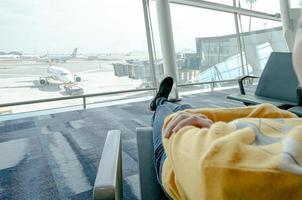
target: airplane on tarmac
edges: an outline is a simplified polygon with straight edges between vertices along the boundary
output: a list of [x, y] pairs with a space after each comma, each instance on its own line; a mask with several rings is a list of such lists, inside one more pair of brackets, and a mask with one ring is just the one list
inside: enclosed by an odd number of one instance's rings
[[74, 74], [72, 72], [65, 68], [52, 65], [51, 66], [51, 62], [49, 62], [49, 66], [47, 70], [49, 76], [42, 78], [40, 78], [40, 83], [41, 85], [48, 84], [50, 79], [54, 80], [66, 85], [67, 84], [74, 84], [81, 81], [81, 77]]
[[54, 56], [51, 56], [48, 54], [45, 55], [40, 57], [41, 58], [37, 61], [45, 62], [49, 62], [50, 59], [51, 62], [60, 63], [65, 63], [66, 61], [76, 57], [77, 56], [77, 52], [78, 48], [75, 48], [71, 55]]

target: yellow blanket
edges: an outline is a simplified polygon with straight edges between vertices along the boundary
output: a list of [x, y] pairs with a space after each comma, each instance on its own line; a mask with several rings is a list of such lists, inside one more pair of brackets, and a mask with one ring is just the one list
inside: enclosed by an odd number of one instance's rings
[[[287, 111], [281, 110], [269, 104], [261, 104], [263, 105], [249, 107], [226, 109], [200, 109], [188, 110], [185, 112], [197, 113], [201, 113], [206, 115], [215, 122], [210, 128], [199, 128], [192, 126], [187, 126], [181, 129], [168, 139], [162, 139], [167, 157], [163, 167], [162, 178], [164, 188], [173, 199], [196, 199], [201, 200], [205, 199], [210, 200], [222, 199], [241, 200], [261, 200], [278, 199], [282, 200], [297, 199], [302, 199], [302, 120], [298, 118], [293, 114]], [[166, 118], [163, 130], [163, 134], [167, 125], [174, 115], [172, 115]]]

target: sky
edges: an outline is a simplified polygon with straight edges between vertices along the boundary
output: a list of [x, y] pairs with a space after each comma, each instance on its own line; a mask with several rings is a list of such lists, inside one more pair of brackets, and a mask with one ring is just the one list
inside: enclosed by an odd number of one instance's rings
[[64, 53], [71, 52], [76, 46], [81, 51], [87, 53], [100, 52], [121, 52], [139, 50], [144, 50], [147, 48], [146, 37], [141, 1], [133, 0], [126, 1], [124, 0], [79, 0], [75, 1], [69, 0], [0, 0], [0, 25], [1, 29], [0, 36], [0, 50], [18, 50], [26, 52], [35, 52], [40, 53], [48, 51], [52, 53]]
[[[43, 54], [47, 52], [55, 54], [70, 54], [74, 48], [78, 47], [80, 53], [121, 53], [137, 51], [147, 51], [147, 46], [143, 12], [141, 0], [29, 0], [0, 0], [0, 51], [20, 51], [26, 53], [32, 53]], [[192, 51], [195, 49], [195, 38], [200, 37], [216, 36], [235, 33], [234, 18], [232, 14], [179, 5], [171, 4], [171, 9], [172, 23], [176, 50], [179, 51], [188, 49]], [[279, 0], [258, 0], [254, 7], [255, 10], [273, 13], [279, 12]], [[159, 50], [159, 45], [156, 10], [154, 0], [150, 4], [156, 46]], [[256, 29], [281, 25], [282, 24], [263, 20], [253, 19], [253, 28]], [[230, 5], [231, 0], [212, 0], [212, 2], [218, 2]], [[242, 7], [249, 8], [249, 4], [242, 0]], [[245, 17], [244, 24], [249, 20]]]

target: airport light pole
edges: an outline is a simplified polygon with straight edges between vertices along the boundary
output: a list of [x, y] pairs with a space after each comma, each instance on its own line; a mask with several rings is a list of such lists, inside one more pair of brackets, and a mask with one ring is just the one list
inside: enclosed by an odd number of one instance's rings
[[169, 1], [170, 0], [156, 0], [157, 15], [160, 39], [161, 48], [163, 59], [164, 72], [165, 76], [171, 76], [175, 81], [172, 91], [170, 95], [170, 100], [173, 100], [178, 101], [179, 97], [177, 89], [177, 68], [175, 50], [173, 35], [170, 10]]

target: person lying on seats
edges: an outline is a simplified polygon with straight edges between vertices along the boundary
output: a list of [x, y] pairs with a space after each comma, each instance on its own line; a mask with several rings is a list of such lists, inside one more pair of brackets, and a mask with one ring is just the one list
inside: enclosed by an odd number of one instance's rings
[[302, 199], [302, 120], [292, 113], [278, 108], [269, 104], [263, 104], [256, 106], [233, 108], [211, 109], [194, 109], [188, 104], [179, 105], [168, 101], [168, 97], [173, 85], [172, 77], [166, 77], [161, 83], [157, 94], [150, 104], [150, 110], [155, 111], [152, 122], [156, 172], [158, 181], [169, 197], [173, 199], [208, 199], [212, 200], [219, 199], [255, 199], [259, 200], [276, 199]]
[[[248, 199], [263, 200], [272, 199], [277, 200], [302, 199], [302, 120], [294, 114], [269, 104], [263, 104], [256, 106], [234, 108], [212, 109], [194, 109], [188, 104], [178, 105], [167, 100], [173, 85], [172, 77], [167, 77], [161, 83], [158, 93], [150, 103], [150, 109], [155, 111], [152, 119], [155, 160], [155, 167], [158, 180], [168, 197], [175, 199], [207, 199], [211, 200], [220, 199]], [[301, 85], [302, 82], [302, 16], [298, 26], [293, 53], [293, 61], [296, 73]]]

